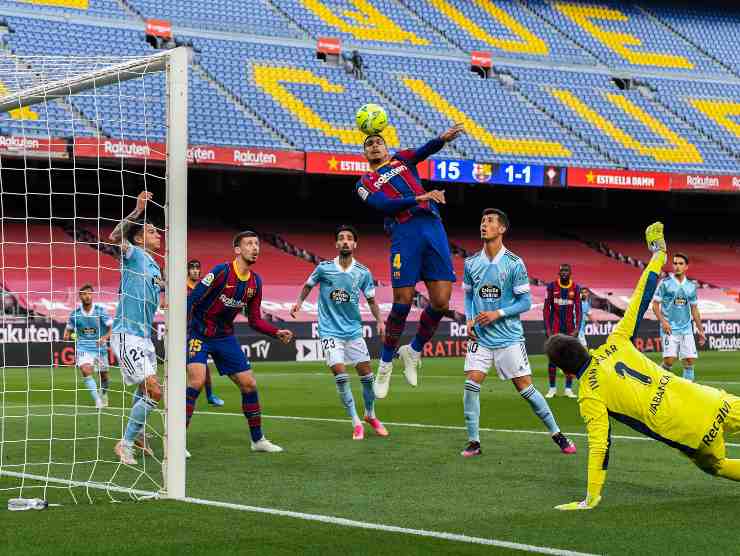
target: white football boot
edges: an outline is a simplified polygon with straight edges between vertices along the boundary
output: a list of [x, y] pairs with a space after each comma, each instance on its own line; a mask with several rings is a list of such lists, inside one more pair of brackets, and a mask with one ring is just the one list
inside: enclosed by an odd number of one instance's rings
[[407, 381], [412, 387], [416, 387], [418, 383], [418, 371], [421, 366], [421, 353], [417, 352], [409, 345], [405, 345], [398, 349], [398, 354], [404, 365], [404, 375]]
[[373, 386], [374, 393], [376, 398], [381, 399], [385, 398], [388, 394], [393, 367], [392, 362], [385, 362], [381, 360], [378, 366], [378, 371]]

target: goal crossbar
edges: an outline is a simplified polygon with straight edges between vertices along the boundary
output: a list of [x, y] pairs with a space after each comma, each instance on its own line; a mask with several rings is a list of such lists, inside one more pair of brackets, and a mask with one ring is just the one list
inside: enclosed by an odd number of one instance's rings
[[99, 69], [67, 78], [61, 79], [31, 87], [0, 97], [0, 113], [68, 96], [82, 91], [139, 78], [144, 74], [164, 71], [168, 63], [176, 51], [183, 50], [189, 53], [187, 47], [180, 47], [146, 57], [133, 59], [128, 61], [103, 67]]

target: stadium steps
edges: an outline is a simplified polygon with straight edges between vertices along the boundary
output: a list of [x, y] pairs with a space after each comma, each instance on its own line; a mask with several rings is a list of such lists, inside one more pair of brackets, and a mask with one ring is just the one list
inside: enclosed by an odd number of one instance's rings
[[[707, 132], [701, 126], [697, 125], [696, 120], [688, 118], [685, 113], [680, 112], [672, 108], [669, 104], [664, 102], [659, 94], [652, 96], [646, 96], [649, 100], [663, 111], [685, 123], [688, 127], [692, 128], [695, 132], [702, 136], [727, 154], [738, 161], [740, 165], [740, 153], [729, 147], [713, 134]], [[641, 90], [641, 94], [645, 95]]]
[[551, 29], [561, 37], [562, 39], [575, 45], [582, 50], [590, 54], [594, 59], [599, 61], [604, 67], [608, 67], [608, 63], [594, 50], [590, 48], [574, 37], [561, 29], [561, 28], [553, 24], [542, 14], [530, 7], [528, 0], [513, 0], [517, 2], [534, 17], [542, 21], [546, 27]]
[[740, 74], [731, 66], [724, 62], [722, 59], [715, 56], [700, 44], [694, 41], [669, 23], [665, 21], [651, 11], [648, 7], [635, 3], [636, 8], [642, 12], [648, 18], [658, 25], [663, 27], [679, 37], [684, 41], [688, 43], [703, 55], [712, 60], [730, 74], [736, 77], [740, 77]]
[[[560, 127], [566, 130], [583, 143], [617, 166], [624, 167], [629, 165], [615, 157], [599, 143], [595, 142], [588, 136], [578, 131], [561, 118], [555, 115], [550, 112], [536, 100], [529, 95], [521, 88], [516, 85], [520, 80], [504, 71], [497, 72], [499, 80], [504, 86], [520, 96], [524, 102], [545, 115]], [[506, 80], [500, 78], [501, 75], [507, 75], [513, 80], [513, 84], [509, 84]]]
[[127, 2], [127, 0], [116, 0], [117, 3], [123, 11], [127, 13], [130, 17], [134, 19], [144, 20], [147, 18]]
[[214, 76], [201, 65], [194, 61], [191, 65], [191, 69], [207, 82], [211, 84], [218, 93], [234, 105], [250, 119], [259, 123], [262, 127], [266, 129], [277, 139], [282, 142], [287, 146], [297, 149], [299, 148], [293, 141], [271, 124], [258, 112], [249, 108], [232, 92], [227, 88]]

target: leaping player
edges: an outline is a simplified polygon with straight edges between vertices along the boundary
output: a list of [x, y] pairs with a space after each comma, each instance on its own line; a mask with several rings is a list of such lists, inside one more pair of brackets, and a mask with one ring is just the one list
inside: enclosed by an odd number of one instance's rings
[[440, 190], [425, 191], [416, 166], [462, 134], [464, 128], [458, 124], [415, 150], [403, 150], [391, 155], [382, 136], [377, 134], [369, 135], [364, 142], [364, 153], [372, 171], [362, 176], [355, 188], [361, 199], [386, 216], [386, 227], [391, 236], [390, 268], [393, 291], [393, 305], [386, 322], [386, 333], [375, 385], [375, 393], [378, 398], [386, 397], [390, 383], [392, 364], [415, 294], [415, 286], [420, 280], [425, 282], [431, 302], [422, 313], [417, 333], [410, 344], [397, 350], [403, 362], [405, 378], [411, 386], [417, 386], [422, 347], [434, 334], [445, 312], [449, 310], [449, 303], [455, 278], [447, 236], [439, 212], [439, 204], [445, 204], [445, 193]]

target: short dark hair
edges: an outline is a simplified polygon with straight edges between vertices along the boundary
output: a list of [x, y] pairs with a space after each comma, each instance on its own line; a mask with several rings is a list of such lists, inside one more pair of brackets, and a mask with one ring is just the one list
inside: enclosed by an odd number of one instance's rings
[[559, 265], [559, 269], [567, 268], [568, 270], [572, 270], [572, 268], [570, 264], [568, 263], [562, 263]]
[[376, 133], [374, 134], [370, 134], [364, 139], [363, 144], [363, 148], [365, 147], [368, 140], [374, 137], [379, 137], [385, 144], [385, 139], [380, 134]]
[[255, 237], [259, 239], [259, 237], [257, 233], [253, 231], [249, 230], [245, 230], [235, 235], [233, 239], [233, 247], [238, 247], [240, 244], [242, 239], [250, 237]]
[[188, 270], [190, 268], [196, 267], [200, 268], [201, 266], [201, 262], [197, 259], [192, 259], [188, 261], [187, 266]]
[[673, 258], [678, 257], [682, 258], [684, 261], [684, 263], [688, 265], [689, 263], [689, 259], [687, 255], [683, 253], [679, 252], [677, 252], [673, 254]]
[[359, 236], [357, 231], [355, 227], [350, 225], [344, 224], [337, 227], [335, 234], [335, 239], [339, 240], [338, 239], [340, 233], [345, 231], [349, 231], [353, 236], [355, 242], [357, 242]]
[[545, 352], [550, 362], [554, 364], [565, 372], [570, 374], [574, 374], [581, 370], [588, 361], [590, 355], [577, 338], [569, 335], [557, 333], [549, 337], [545, 343]]
[[131, 244], [136, 245], [135, 239], [144, 229], [146, 222], [143, 220], [132, 221], [129, 226], [126, 238]]
[[509, 229], [509, 219], [505, 212], [499, 209], [493, 208], [487, 208], [482, 211], [482, 216], [484, 216], [492, 214], [496, 215], [500, 223], [502, 223], [507, 230]]
[[92, 284], [88, 283], [86, 283], [82, 285], [79, 290], [79, 293], [82, 293], [84, 291], [88, 291], [88, 290], [92, 292], [94, 291]]

